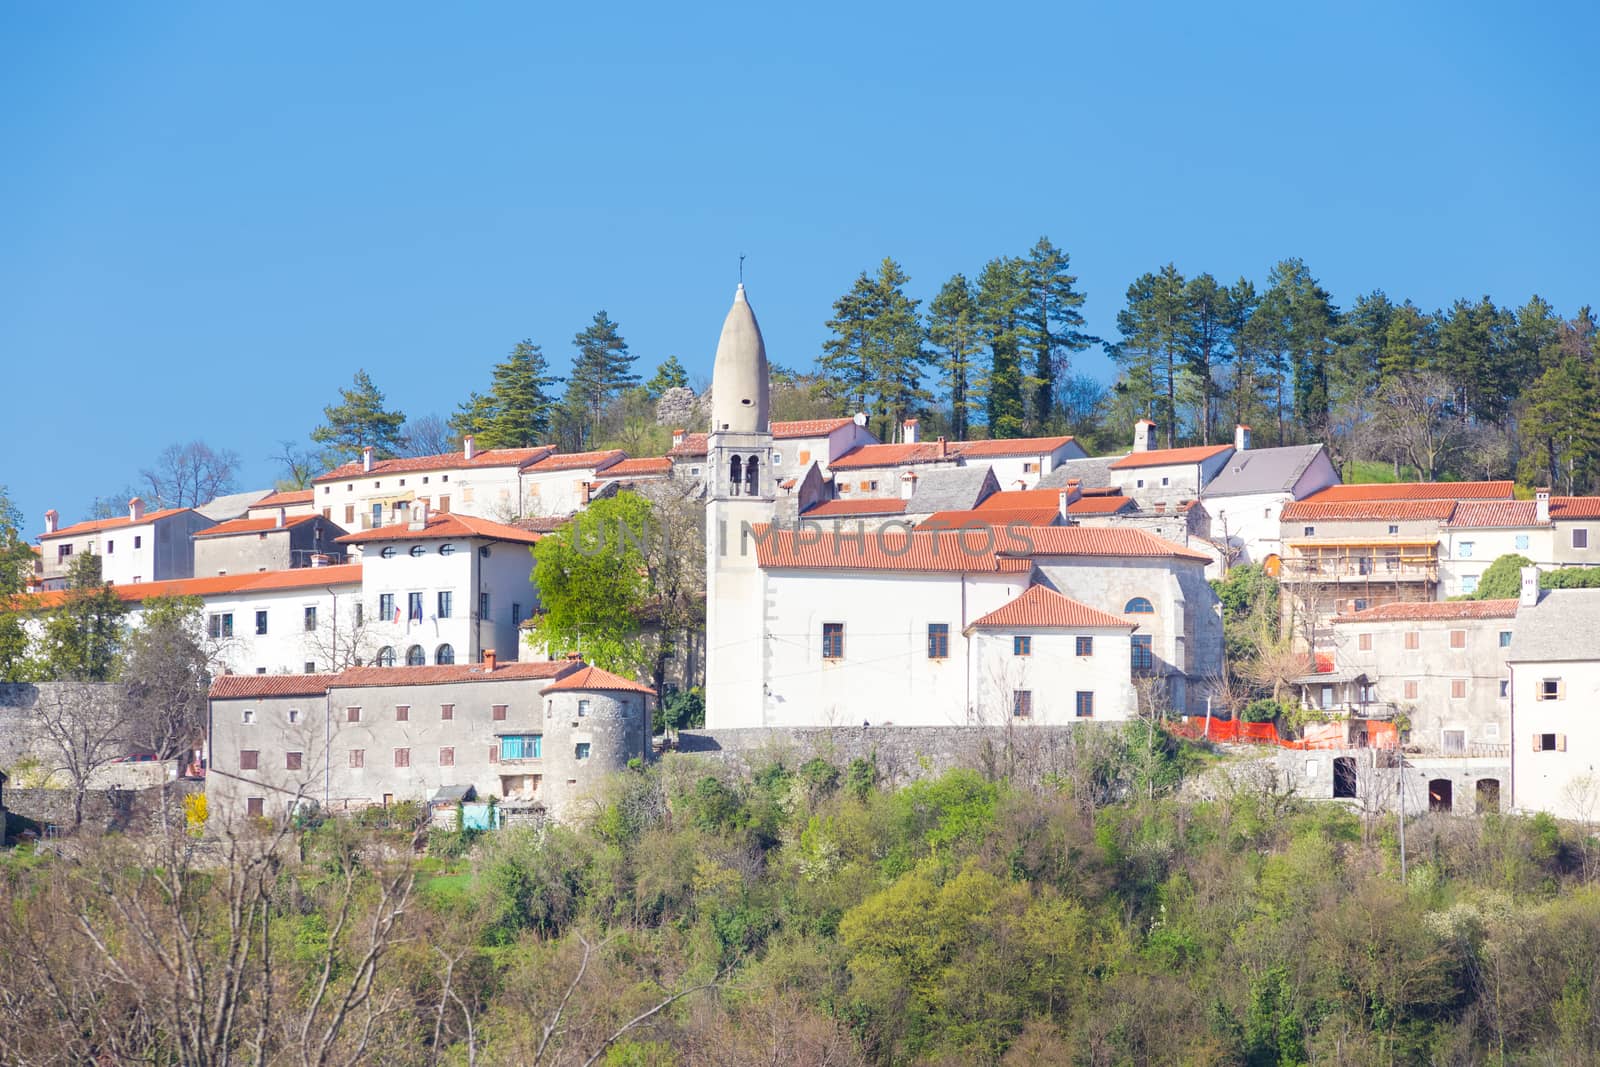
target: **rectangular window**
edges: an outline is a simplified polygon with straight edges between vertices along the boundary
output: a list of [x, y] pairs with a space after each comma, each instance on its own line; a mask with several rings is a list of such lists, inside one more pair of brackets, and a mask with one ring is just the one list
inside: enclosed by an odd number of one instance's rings
[[396, 748], [394, 751], [394, 766], [397, 768], [408, 768], [410, 765], [410, 752], [409, 748]]
[[574, 757], [578, 760], [585, 760], [590, 757], [591, 749], [591, 743], [587, 742], [577, 742], [574, 747]]
[[1303, 536], [1310, 537], [1315, 535], [1315, 526], [1303, 526]]
[[1532, 734], [1533, 751], [1566, 751], [1566, 738], [1564, 734], [1554, 733]]
[[502, 704], [492, 705], [492, 719], [495, 721], [504, 721], [507, 717], [508, 705]]
[[491, 605], [489, 592], [480, 592], [479, 596], [478, 611], [480, 620], [488, 620], [491, 618], [490, 609]]
[[106, 543], [106, 554], [114, 554], [114, 540], [108, 539]]
[[542, 735], [538, 734], [528, 735], [505, 735], [500, 738], [499, 759], [510, 760], [542, 758]]
[[315, 661], [305, 661], [303, 664], [303, 673], [310, 674], [315, 672]]
[[316, 631], [317, 626], [317, 608], [314, 606], [308, 606], [304, 608], [304, 630], [308, 632]]
[[395, 600], [394, 593], [385, 593], [379, 595], [379, 616], [385, 622], [395, 619], [396, 615]]
[[589, 699], [579, 699], [577, 711], [579, 717], [586, 717], [591, 713], [592, 703]]
[[1473, 557], [1474, 547], [1474, 542], [1468, 541], [1463, 541], [1459, 543], [1459, 558], [1465, 559]]
[[260, 818], [264, 816], [264, 798], [260, 797], [249, 797], [247, 800], [246, 814], [250, 817]]
[[241, 770], [252, 771], [258, 769], [259, 754], [259, 750], [241, 750], [239, 754], [239, 766]]
[[439, 751], [439, 765], [442, 767], [454, 767], [454, 747], [442, 747]]
[[1507, 698], [1509, 695], [1509, 679], [1501, 679], [1499, 682], [1499, 697], [1503, 699]]
[[1399, 532], [1399, 528], [1397, 524], [1390, 524], [1387, 529], [1387, 533], [1390, 535], [1397, 535]]
[[823, 627], [822, 640], [822, 656], [826, 659], [842, 659], [844, 654], [844, 623], [824, 623]]
[[300, 722], [300, 710], [291, 708], [287, 712], [287, 722], [292, 725]]
[[1560, 700], [1562, 693], [1562, 684], [1560, 679], [1549, 678], [1540, 680], [1537, 699], [1543, 701]]
[[299, 751], [290, 751], [286, 753], [286, 770], [298, 771], [302, 769], [303, 759], [303, 753]]
[[1076, 655], [1083, 657], [1088, 657], [1093, 655], [1093, 636], [1077, 636], [1075, 640], [1075, 647]]
[[253, 708], [244, 708], [241, 713], [241, 723], [247, 725], [255, 723], [255, 712]]
[[1587, 549], [1588, 545], [1588, 532], [1587, 528], [1579, 528], [1572, 530], [1571, 541], [1573, 549]]
[[1466, 732], [1462, 730], [1443, 730], [1442, 735], [1442, 749], [1445, 754], [1464, 754], [1466, 749]]
[[1092, 717], [1094, 713], [1094, 693], [1090, 691], [1077, 691], [1075, 698], [1075, 713], [1077, 717]]
[[1500, 648], [1505, 648], [1510, 646], [1512, 635], [1512, 631], [1500, 631], [1498, 637], [1498, 642]]
[[208, 634], [213, 638], [231, 638], [233, 634], [233, 618], [231, 613], [219, 613], [208, 615]]
[[357, 706], [347, 707], [347, 722], [354, 723], [361, 721], [361, 707]]
[[1358, 635], [1358, 650], [1365, 652], [1372, 651], [1372, 636], [1369, 632]]
[[1031, 636], [1023, 635], [1017, 635], [1013, 637], [1013, 656], [1026, 657], [1031, 655]]
[[259, 610], [255, 612], [255, 635], [266, 635], [268, 631], [267, 624], [267, 611], [263, 610]]
[[1153, 668], [1153, 644], [1151, 635], [1134, 635], [1131, 639], [1131, 665], [1134, 670], [1148, 670]]
[[358, 600], [354, 607], [354, 622], [357, 627], [361, 626], [364, 622], [364, 605]]
[[63, 544], [58, 546], [58, 562], [65, 560], [71, 557], [73, 549], [72, 544]]
[[451, 497], [447, 493], [438, 497], [437, 511], [441, 513], [450, 513], [450, 503]]
[[134, 535], [134, 543], [133, 547], [137, 550], [142, 547], [142, 535]]
[[1403, 699], [1410, 700], [1414, 700], [1418, 699], [1419, 687], [1419, 683], [1414, 680], [1408, 680], [1403, 683]]
[[1461, 582], [1461, 590], [1462, 594], [1470, 594], [1476, 592], [1478, 584], [1478, 576], [1463, 576]]
[[1451, 698], [1458, 700], [1465, 699], [1467, 694], [1467, 683], [1465, 679], [1456, 678], [1451, 680]]
[[929, 623], [927, 629], [927, 655], [929, 659], [941, 660], [949, 657], [949, 625], [945, 623]]
[[490, 763], [497, 763], [499, 759], [500, 747], [497, 743], [496, 745], [490, 745], [488, 759]]
[[355, 509], [354, 505], [346, 504], [344, 514], [344, 523], [347, 527], [353, 525], [355, 521]]
[[437, 614], [439, 619], [444, 619], [452, 617], [453, 601], [453, 591], [438, 591], [437, 598]]
[[441, 704], [441, 719], [446, 721], [453, 720], [454, 708], [454, 704]]
[[410, 592], [408, 596], [408, 620], [413, 621], [421, 621], [423, 617], [423, 594], [419, 592]]
[[1404, 640], [1404, 648], [1407, 650], [1417, 650], [1420, 646], [1420, 631], [1412, 630], [1405, 633]]
[[400, 722], [405, 722], [409, 721], [409, 717], [410, 705], [397, 705], [395, 709], [395, 721]]
[[1031, 690], [1015, 690], [1013, 696], [1013, 717], [1018, 718], [1031, 718], [1033, 710]]
[[371, 506], [371, 524], [373, 528], [377, 528], [383, 525], [382, 519], [383, 509], [382, 503], [373, 503]]
[[1516, 535], [1514, 547], [1519, 550], [1527, 550], [1530, 546], [1530, 540], [1529, 535]]
[[1450, 647], [1453, 649], [1463, 649], [1466, 645], [1466, 631], [1458, 629], [1450, 631]]
[[1036, 464], [1031, 462], [1024, 462], [1022, 468], [1024, 473], [1033, 473], [1036, 467]]
[[514, 627], [519, 626], [523, 620], [522, 605], [518, 602], [512, 602], [512, 623]]

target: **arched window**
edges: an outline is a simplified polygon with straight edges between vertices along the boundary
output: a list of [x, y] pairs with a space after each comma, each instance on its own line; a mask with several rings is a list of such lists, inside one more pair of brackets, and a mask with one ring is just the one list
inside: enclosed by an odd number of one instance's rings
[[1153, 605], [1148, 599], [1141, 597], [1134, 597], [1128, 601], [1124, 608], [1124, 613], [1133, 614], [1149, 614], [1154, 612]]
[[425, 665], [426, 659], [425, 653], [421, 645], [413, 645], [406, 651], [406, 666], [420, 666]]
[[746, 465], [746, 495], [755, 496], [760, 495], [759, 475], [760, 461], [756, 456], [751, 456]]
[[734, 455], [730, 461], [730, 495], [740, 495], [742, 469], [742, 462], [740, 456]]
[[450, 644], [446, 643], [439, 646], [435, 655], [435, 663], [439, 665], [450, 665], [455, 663], [453, 648]]
[[395, 649], [389, 646], [385, 646], [379, 650], [374, 661], [377, 666], [382, 667], [391, 667], [395, 665], [396, 659]]

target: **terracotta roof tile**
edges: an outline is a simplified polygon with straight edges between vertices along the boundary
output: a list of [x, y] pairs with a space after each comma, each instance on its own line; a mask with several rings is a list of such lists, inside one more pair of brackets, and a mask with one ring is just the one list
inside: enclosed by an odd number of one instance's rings
[[1056, 436], [1054, 437], [1002, 439], [954, 442], [950, 446], [951, 450], [966, 458], [980, 458], [1037, 455], [1047, 455], [1074, 441], [1073, 436]]
[[169, 508], [145, 513], [141, 519], [134, 520], [125, 515], [102, 519], [84, 521], [65, 527], [58, 528], [56, 532], [41, 534], [38, 539], [42, 541], [137, 525], [141, 525], [181, 514], [192, 509], [184, 508]]
[[1044, 508], [1059, 509], [1060, 495], [1066, 490], [1055, 488], [1026, 490], [1005, 490], [991, 494], [978, 503], [976, 510], [981, 511], [1006, 510], [1016, 510], [1022, 508]]
[[226, 674], [217, 677], [212, 681], [209, 691], [210, 699], [250, 699], [274, 697], [319, 696], [325, 695], [330, 685], [338, 676], [333, 674], [316, 674], [240, 675]]
[[1054, 526], [1029, 529], [1025, 538], [1032, 543], [1026, 554], [1033, 557], [1050, 556], [1097, 556], [1151, 558], [1167, 557], [1202, 563], [1211, 563], [1213, 558], [1202, 552], [1184, 547], [1139, 529], [1072, 526]]
[[1391, 603], [1336, 617], [1333, 621], [1337, 623], [1368, 623], [1394, 621], [1419, 621], [1497, 619], [1513, 618], [1517, 613], [1519, 601], [1515, 598], [1494, 600]]
[[195, 539], [245, 534], [270, 532], [276, 529], [286, 530], [317, 518], [314, 514], [287, 517], [283, 526], [278, 527], [276, 517], [262, 518], [246, 518], [227, 521], [205, 529], [194, 534]]
[[703, 457], [708, 454], [708, 433], [686, 433], [681, 443], [674, 445], [667, 453], [669, 458], [685, 459]]
[[774, 439], [788, 439], [808, 437], [824, 436], [851, 424], [854, 419], [847, 417], [786, 421], [773, 421], [770, 427]]
[[1009, 603], [983, 616], [970, 625], [975, 629], [1052, 627], [1077, 628], [1112, 628], [1132, 631], [1137, 625], [1122, 617], [1112, 615], [1069, 598], [1043, 585], [1033, 585]]
[[[219, 596], [285, 589], [308, 588], [361, 583], [362, 566], [358, 563], [333, 566], [235, 574], [196, 578], [114, 585], [111, 589], [126, 603], [136, 603], [160, 597]], [[16, 601], [18, 610], [41, 610], [56, 607], [66, 599], [67, 591], [52, 590], [29, 595]]]
[[1530, 526], [1536, 524], [1536, 504], [1532, 501], [1480, 501], [1474, 500], [1457, 503], [1446, 525], [1453, 527], [1481, 528]]
[[597, 667], [585, 665], [570, 673], [563, 675], [556, 681], [544, 688], [543, 692], [582, 690], [619, 691], [636, 692], [655, 695], [655, 691], [649, 687]]
[[937, 442], [919, 442], [908, 444], [873, 444], [863, 445], [830, 462], [830, 469], [837, 471], [891, 467], [902, 465], [935, 462], [957, 463], [958, 457], [953, 448], [948, 446], [942, 456]]
[[669, 457], [656, 457], [628, 458], [612, 464], [597, 472], [597, 477], [610, 478], [644, 477], [670, 474], [673, 464]]
[[955, 529], [988, 526], [1003, 528], [1012, 525], [1030, 527], [1054, 525], [1061, 518], [1056, 506], [1041, 507], [1035, 506], [1004, 509], [979, 509], [964, 511], [956, 510], [936, 512], [918, 524], [918, 529]]
[[375, 460], [370, 471], [364, 470], [361, 462], [357, 461], [344, 464], [313, 479], [313, 484], [363, 477], [380, 477], [385, 475], [425, 471], [511, 466], [524, 468], [556, 452], [554, 446], [543, 445], [524, 449], [493, 449], [476, 451], [474, 457], [469, 461], [462, 451], [418, 457], [410, 457]]
[[627, 458], [626, 453], [617, 449], [577, 453], [558, 453], [550, 454], [525, 468], [533, 473], [586, 469], [594, 469], [598, 472]]
[[1117, 495], [1096, 495], [1081, 497], [1068, 505], [1069, 515], [1106, 515], [1118, 513], [1126, 509], [1135, 509], [1137, 505], [1134, 499]]
[[278, 491], [271, 493], [248, 506], [247, 510], [252, 510], [281, 507], [300, 506], [313, 503], [315, 490], [308, 488], [303, 490], [285, 491]]
[[536, 544], [542, 535], [533, 531], [461, 513], [432, 513], [423, 529], [414, 531], [408, 523], [400, 523], [348, 534], [335, 539], [339, 543], [357, 544], [378, 541], [395, 541], [474, 537], [526, 544]]
[[556, 679], [583, 665], [580, 660], [543, 661], [498, 663], [492, 672], [483, 663], [426, 666], [362, 667], [349, 668], [338, 675], [329, 688], [348, 688], [413, 685], [430, 685], [480, 681], [511, 681]]
[[1115, 460], [1109, 464], [1110, 469], [1118, 470], [1160, 466], [1198, 463], [1231, 450], [1232, 445], [1210, 445], [1134, 452]]
[[1281, 513], [1281, 520], [1285, 522], [1308, 520], [1352, 521], [1367, 520], [1449, 520], [1457, 506], [1455, 500], [1387, 500], [1322, 502], [1308, 498], [1300, 501], [1287, 503]]
[[1560, 497], [1552, 496], [1550, 503], [1551, 518], [1560, 520], [1600, 518], [1600, 497]]
[[1330, 486], [1304, 498], [1301, 503], [1313, 502], [1318, 503], [1420, 500], [1513, 500], [1514, 483], [1510, 481], [1478, 481], [1474, 482], [1398, 483], [1359, 483]]
[[758, 563], [764, 568], [875, 570], [947, 573], [1014, 573], [1030, 571], [1035, 557], [1171, 558], [1208, 564], [1210, 557], [1138, 530], [1056, 526], [1017, 528], [994, 527], [963, 531], [903, 530], [865, 531], [860, 537], [851, 532], [805, 532], [797, 537], [796, 531], [756, 526]]
[[906, 511], [906, 501], [898, 498], [883, 498], [879, 499], [846, 499], [827, 501], [817, 505], [805, 512], [802, 517], [806, 519], [852, 516], [887, 515], [902, 514]]

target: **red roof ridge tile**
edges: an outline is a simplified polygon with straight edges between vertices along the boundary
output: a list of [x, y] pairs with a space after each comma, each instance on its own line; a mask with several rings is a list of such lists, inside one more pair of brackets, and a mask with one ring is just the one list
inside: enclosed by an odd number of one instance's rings
[[1041, 584], [1034, 584], [1007, 604], [981, 617], [970, 625], [968, 629], [1017, 628], [1108, 628], [1134, 630], [1137, 624], [1070, 598]]

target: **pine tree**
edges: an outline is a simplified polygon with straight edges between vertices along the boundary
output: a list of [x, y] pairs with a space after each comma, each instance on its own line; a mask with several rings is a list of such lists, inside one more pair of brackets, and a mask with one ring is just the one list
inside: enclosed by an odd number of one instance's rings
[[1227, 308], [1226, 325], [1229, 348], [1233, 355], [1232, 377], [1228, 392], [1233, 421], [1237, 424], [1249, 425], [1261, 408], [1262, 371], [1259, 362], [1261, 346], [1256, 336], [1255, 315], [1261, 301], [1251, 280], [1241, 277], [1227, 292]]
[[591, 324], [573, 338], [577, 353], [568, 382], [566, 406], [578, 424], [581, 444], [586, 445], [600, 437], [601, 419], [606, 405], [626, 389], [639, 384], [640, 378], [632, 372], [636, 356], [631, 355], [617, 325], [602, 309], [596, 313]]
[[1357, 298], [1348, 313], [1343, 316], [1335, 331], [1335, 347], [1330, 368], [1329, 384], [1330, 398], [1334, 405], [1354, 409], [1364, 406], [1371, 398], [1377, 386], [1388, 332], [1397, 310], [1383, 291], [1376, 290]]
[[1507, 333], [1509, 324], [1506, 316], [1485, 296], [1475, 303], [1458, 299], [1442, 318], [1438, 335], [1438, 366], [1455, 384], [1461, 409], [1476, 421], [1495, 422], [1503, 418], [1517, 392], [1518, 376], [1508, 357]]
[[653, 377], [644, 386], [646, 397], [652, 402], [658, 399], [670, 388], [688, 388], [688, 375], [675, 354], [659, 365]]
[[1210, 444], [1214, 425], [1213, 404], [1216, 394], [1215, 371], [1232, 357], [1228, 342], [1231, 307], [1227, 288], [1218, 284], [1212, 275], [1204, 273], [1186, 282], [1183, 294], [1184, 306], [1182, 344], [1183, 367], [1186, 390], [1197, 410], [1197, 428], [1201, 444]]
[[103, 582], [100, 555], [85, 553], [74, 557], [68, 572], [68, 590], [62, 603], [45, 618], [40, 646], [39, 672], [45, 679], [90, 682], [110, 681], [116, 672], [126, 606], [109, 583]]
[[481, 448], [527, 448], [547, 440], [551, 425], [551, 412], [555, 402], [548, 389], [562, 380], [550, 374], [547, 360], [539, 346], [526, 339], [517, 344], [504, 362], [495, 365], [489, 398], [485, 402], [489, 415], [476, 441]]
[[324, 408], [325, 424], [314, 429], [311, 434], [312, 440], [325, 445], [334, 456], [348, 460], [360, 459], [365, 447], [372, 447], [377, 458], [393, 458], [403, 446], [404, 413], [385, 410], [383, 396], [364, 369], [356, 372], [352, 387], [340, 389], [341, 403]]
[[963, 275], [957, 274], [946, 282], [930, 304], [926, 332], [940, 376], [940, 386], [950, 405], [950, 433], [957, 440], [966, 440], [974, 407], [973, 388], [976, 369], [982, 346], [977, 297], [972, 285]]
[[1087, 296], [1074, 288], [1078, 278], [1069, 273], [1070, 258], [1067, 253], [1054, 247], [1047, 237], [1040, 237], [1023, 265], [1028, 297], [1023, 312], [1026, 328], [1024, 343], [1031, 353], [1032, 371], [1026, 384], [1031, 394], [1029, 406], [1034, 428], [1044, 429], [1055, 412], [1058, 385], [1070, 374], [1070, 353], [1084, 350], [1099, 340], [1083, 332], [1084, 320], [1080, 310]]
[[849, 291], [834, 302], [834, 315], [826, 324], [832, 335], [824, 342], [820, 365], [828, 394], [874, 416], [879, 434], [887, 441], [897, 425], [929, 397], [920, 384], [927, 355], [922, 346], [922, 330], [917, 311], [918, 302], [910, 299], [903, 289], [910, 279], [892, 258], [884, 258], [875, 277], [862, 272]]
[[487, 431], [494, 417], [494, 408], [490, 398], [473, 391], [466, 401], [462, 402], [448, 420], [449, 427], [459, 438], [469, 434], [480, 435]]
[[[1319, 438], [1325, 434], [1329, 412], [1328, 363], [1338, 314], [1328, 293], [1319, 285], [1302, 260], [1293, 258], [1279, 262], [1269, 275], [1269, 287], [1264, 306], [1277, 321], [1280, 348], [1292, 377], [1292, 414], [1295, 426], [1309, 439]], [[1288, 436], [1280, 422], [1280, 444]]]
[[1568, 355], [1544, 372], [1526, 391], [1523, 415], [1519, 422], [1523, 455], [1518, 475], [1526, 482], [1552, 486], [1558, 492], [1572, 494], [1592, 487], [1600, 470], [1600, 384], [1593, 359], [1587, 362], [1576, 355]]
[[1561, 341], [1564, 323], [1551, 305], [1535, 294], [1524, 306], [1516, 311], [1510, 329], [1509, 345], [1514, 354], [1513, 361], [1519, 375], [1519, 381], [1529, 381], [1561, 361]]
[[1022, 367], [1022, 346], [1027, 326], [1025, 311], [1028, 296], [1025, 264], [1016, 258], [998, 258], [987, 263], [976, 285], [981, 335], [990, 352], [990, 367], [983, 386], [988, 427], [991, 438], [1010, 438], [1020, 436], [1024, 431], [1026, 415], [1024, 374]]
[[1170, 262], [1157, 273], [1148, 273], [1135, 280], [1128, 289], [1126, 306], [1116, 317], [1121, 340], [1108, 351], [1123, 368], [1127, 382], [1118, 388], [1164, 430], [1167, 447], [1173, 447], [1176, 438], [1178, 370], [1188, 329], [1184, 278]]
[[1435, 321], [1408, 300], [1394, 308], [1387, 327], [1379, 360], [1379, 381], [1389, 381], [1433, 367]]
[[821, 390], [849, 411], [868, 411], [871, 405], [869, 361], [873, 284], [869, 275], [863, 270], [847, 292], [833, 302], [833, 316], [825, 324], [831, 335], [823, 342], [823, 351], [818, 363], [822, 377]]

